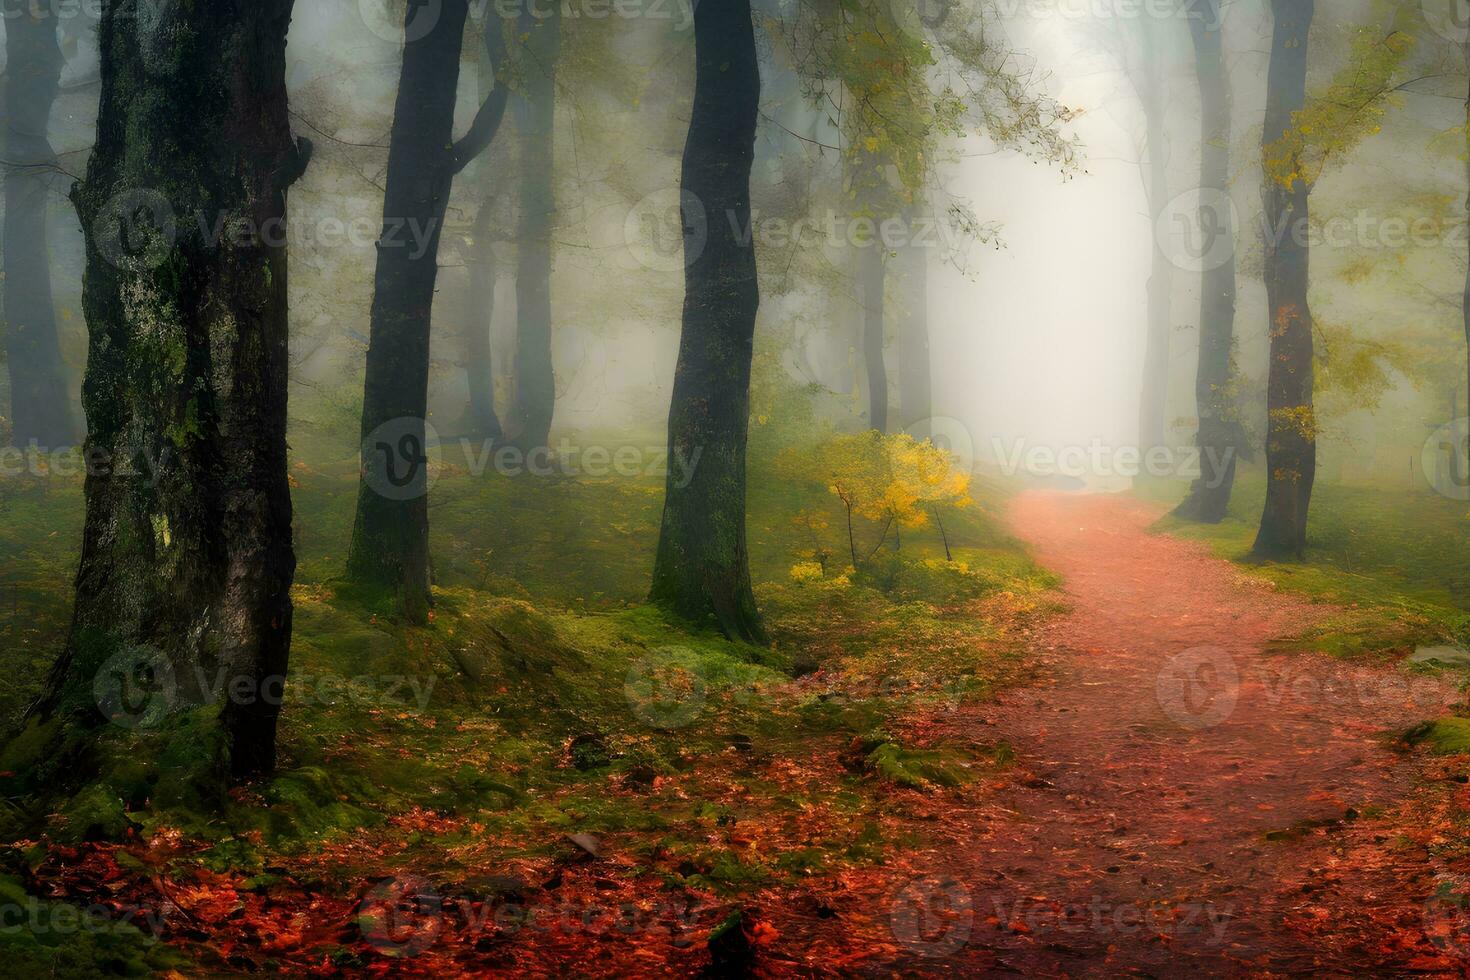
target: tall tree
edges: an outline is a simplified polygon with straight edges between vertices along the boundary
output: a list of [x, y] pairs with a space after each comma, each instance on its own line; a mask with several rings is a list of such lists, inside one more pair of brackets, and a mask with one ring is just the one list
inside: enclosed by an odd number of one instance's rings
[[[902, 430], [922, 440], [930, 435], [928, 422], [932, 416], [932, 363], [928, 317], [928, 265], [930, 249], [911, 243], [898, 251], [894, 264], [901, 278], [901, 303], [897, 341], [899, 360], [899, 393]], [[917, 217], [910, 217], [911, 226], [917, 226]]]
[[[1140, 406], [1139, 439], [1142, 450], [1164, 445], [1166, 437], [1172, 316], [1173, 266], [1155, 233], [1147, 291], [1145, 361]], [[1169, 199], [1168, 164], [1169, 160], [1163, 55], [1160, 50], [1159, 27], [1151, 17], [1133, 19], [1140, 36], [1142, 63], [1133, 81], [1144, 113], [1146, 129], [1147, 178], [1145, 188], [1152, 226], [1156, 229]]]
[[[494, 154], [488, 151], [479, 158], [471, 172], [479, 190], [480, 205], [471, 232], [472, 240], [465, 252], [468, 277], [467, 375], [469, 404], [464, 420], [469, 434], [499, 443], [505, 434], [496, 407], [492, 333], [495, 318], [498, 266], [495, 246], [502, 226], [497, 220], [502, 199]], [[480, 67], [480, 98], [482, 102], [490, 99], [499, 85], [495, 75], [505, 56], [505, 44], [501, 32], [487, 34]]]
[[99, 30], [102, 78], [97, 140], [84, 178], [73, 195], [86, 240], [85, 312], [91, 339], [83, 395], [90, 426], [85, 528], [70, 636], [33, 713], [43, 724], [62, 718], [65, 730], [102, 723], [96, 693], [114, 675], [169, 677], [167, 708], [206, 708], [203, 720], [220, 733], [210, 744], [220, 767], [241, 778], [272, 769], [279, 700], [268, 693], [286, 672], [292, 613], [289, 590], [295, 567], [286, 463], [287, 337], [286, 191], [304, 169], [310, 145], [290, 137], [284, 56], [293, 0], [167, 5], [156, 19], [137, 18], [128, 3], [105, 4]]
[[[1462, 306], [1466, 344], [1467, 365], [1466, 378], [1470, 380], [1470, 264], [1467, 264], [1467, 275], [1464, 290]], [[1466, 204], [1467, 218], [1470, 218], [1470, 94], [1467, 94], [1466, 107], [1466, 127], [1465, 131], [1467, 191]], [[1467, 34], [1463, 47], [1468, 74], [1470, 74], [1470, 30]], [[1470, 450], [1463, 461], [1466, 468], [1462, 472], [1465, 477], [1470, 478]], [[1461, 444], [1457, 437], [1457, 445], [1451, 450], [1456, 459], [1460, 460]], [[1467, 410], [1470, 410], [1470, 400], [1467, 400]]]
[[[491, 143], [506, 111], [507, 89], [498, 84], [483, 103], [468, 133], [456, 143], [453, 126], [469, 0], [446, 0], [427, 34], [415, 24], [419, 6], [408, 5], [403, 61], [391, 135], [385, 193], [383, 233], [378, 245], [362, 418], [362, 476], [347, 571], [354, 583], [393, 594], [402, 613], [412, 621], [425, 621], [431, 604], [428, 538], [428, 452], [426, 426], [432, 308], [438, 271], [439, 245], [453, 178]], [[504, 41], [499, 24], [491, 19], [485, 41], [499, 52]]]
[[1268, 298], [1270, 360], [1267, 387], [1267, 497], [1253, 553], [1262, 557], [1300, 556], [1305, 548], [1309, 505], [1316, 472], [1316, 423], [1313, 405], [1313, 331], [1308, 296], [1310, 254], [1308, 240], [1310, 183], [1303, 171], [1300, 144], [1292, 135], [1305, 104], [1309, 33], [1315, 9], [1314, 0], [1273, 0], [1274, 26], [1267, 82], [1267, 103], [1263, 136], [1266, 229], [1265, 274]]
[[1202, 106], [1201, 177], [1201, 219], [1214, 243], [1210, 254], [1220, 254], [1222, 261], [1209, 263], [1203, 273], [1196, 389], [1201, 475], [1175, 513], [1182, 517], [1214, 524], [1225, 518], [1233, 486], [1240, 436], [1231, 389], [1236, 295], [1236, 268], [1233, 219], [1229, 196], [1231, 126], [1231, 106], [1218, 0], [1193, 0], [1189, 13]]
[[554, 154], [556, 69], [561, 47], [561, 3], [551, 3], [544, 14], [528, 6], [521, 16], [518, 31], [524, 39], [523, 56], [524, 92], [516, 99], [515, 114], [520, 145], [520, 211], [518, 236], [516, 377], [513, 440], [525, 453], [548, 445], [556, 398], [552, 346], [551, 274], [552, 270], [552, 231], [555, 217]]
[[61, 356], [52, 290], [48, 230], [49, 201], [56, 174], [56, 157], [49, 141], [48, 130], [64, 64], [58, 37], [56, 7], [50, 4], [26, 4], [5, 17], [8, 80], [5, 87], [3, 279], [4, 339], [11, 385], [12, 442], [21, 447], [33, 442], [46, 449], [74, 444], [77, 434], [70, 399], [70, 386]]
[[669, 420], [669, 455], [696, 462], [692, 478], [676, 478], [677, 467], [670, 468], [650, 599], [689, 621], [714, 624], [729, 638], [760, 643], [766, 639], [751, 585], [746, 535], [746, 455], [754, 329], [760, 300], [754, 239], [738, 233], [751, 222], [750, 184], [760, 97], [760, 79], [749, 0], [710, 0], [695, 7], [696, 84], [682, 168], [686, 292], [681, 342]]

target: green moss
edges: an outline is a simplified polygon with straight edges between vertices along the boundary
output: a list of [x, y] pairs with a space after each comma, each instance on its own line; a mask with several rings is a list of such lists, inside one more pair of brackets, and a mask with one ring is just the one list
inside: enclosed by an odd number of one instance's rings
[[[1218, 555], [1240, 563], [1243, 571], [1278, 587], [1338, 606], [1343, 610], [1294, 644], [1342, 657], [1389, 652], [1403, 655], [1421, 646], [1449, 645], [1470, 646], [1470, 550], [1463, 547], [1470, 521], [1463, 503], [1442, 498], [1426, 490], [1406, 491], [1337, 484], [1319, 480], [1314, 489], [1306, 559], [1295, 562], [1256, 562], [1250, 555], [1262, 509], [1265, 481], [1260, 467], [1242, 468], [1226, 519], [1217, 525], [1190, 524], [1169, 515], [1155, 525], [1156, 531], [1203, 542]], [[1182, 497], [1184, 485], [1153, 482], [1139, 486], [1139, 492], [1150, 499], [1169, 504]]]
[[1470, 753], [1470, 718], [1452, 717], [1445, 717], [1432, 721], [1428, 721], [1408, 730], [1405, 734], [1405, 739], [1411, 744], [1423, 744], [1436, 754], [1459, 754]]

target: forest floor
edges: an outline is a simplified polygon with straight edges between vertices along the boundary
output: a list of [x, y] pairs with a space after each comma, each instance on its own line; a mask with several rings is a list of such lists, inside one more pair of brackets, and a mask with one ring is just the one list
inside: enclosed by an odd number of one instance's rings
[[[160, 774], [124, 764], [36, 827], [16, 822], [0, 859], [0, 969], [63, 976], [134, 973], [441, 976], [509, 970], [528, 976], [629, 976], [751, 971], [772, 976], [986, 973], [994, 975], [1470, 974], [1470, 728], [1461, 665], [1425, 663], [1424, 647], [1463, 642], [1461, 509], [1426, 500], [1396, 518], [1385, 495], [1324, 487], [1316, 541], [1363, 535], [1304, 564], [1252, 567], [1238, 562], [1256, 488], [1243, 480], [1238, 515], [1214, 530], [1174, 526], [1157, 500], [977, 488], [976, 505], [948, 519], [955, 560], [943, 561], [936, 534], [905, 535], [903, 551], [854, 575], [797, 576], [830, 501], [822, 488], [757, 491], [751, 505], [757, 588], [777, 645], [764, 651], [685, 631], [639, 604], [657, 517], [657, 484], [446, 479], [437, 490], [440, 576], [436, 622], [408, 628], [335, 594], [334, 575], [351, 513], [352, 469], [296, 473], [301, 556], [292, 662], [300, 683], [283, 719], [281, 772], [210, 815], [153, 794]], [[35, 683], [64, 612], [78, 487], [48, 484], [15, 491], [0, 537], [15, 577], [6, 629], [21, 659], [6, 705]]]
[[873, 970], [915, 973], [964, 971], [1024, 975], [1342, 975], [1470, 972], [1470, 925], [1464, 857], [1446, 854], [1469, 800], [1465, 758], [1409, 756], [1393, 734], [1460, 701], [1455, 682], [1442, 674], [1406, 674], [1389, 662], [1368, 663], [1291, 650], [1275, 641], [1307, 633], [1336, 610], [1292, 596], [1189, 543], [1148, 531], [1164, 509], [1131, 499], [1032, 493], [1014, 503], [1013, 525], [1042, 563], [1061, 574], [1071, 607], [1040, 634], [1048, 678], [947, 718], [944, 727], [992, 730], [1014, 748], [1017, 762], [1008, 779], [942, 811], [922, 856], [896, 878], [881, 869], [831, 901], [834, 920], [802, 930], [787, 923], [776, 949], [861, 949]]

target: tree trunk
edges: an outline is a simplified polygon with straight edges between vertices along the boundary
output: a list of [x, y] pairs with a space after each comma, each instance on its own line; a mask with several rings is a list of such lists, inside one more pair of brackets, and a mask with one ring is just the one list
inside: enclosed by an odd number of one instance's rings
[[[1470, 265], [1467, 265], [1467, 277], [1464, 290], [1462, 307], [1467, 349], [1466, 378], [1470, 381]], [[1467, 151], [1470, 151], [1470, 95], [1467, 95], [1466, 108], [1466, 131]], [[1467, 450], [1464, 473], [1470, 479], [1470, 438], [1463, 443]], [[1470, 68], [1470, 36], [1467, 36], [1465, 47], [1467, 68]], [[1467, 153], [1467, 185], [1470, 185], [1470, 153]], [[1458, 443], [1452, 450], [1458, 459], [1462, 444]], [[1470, 191], [1467, 191], [1467, 215], [1470, 215]], [[1467, 412], [1470, 412], [1470, 394], [1467, 394]]]
[[[465, 422], [471, 435], [497, 443], [503, 439], [504, 431], [496, 407], [493, 344], [498, 268], [495, 243], [500, 232], [497, 185], [487, 150], [474, 169], [474, 180], [479, 184], [481, 201], [472, 232], [474, 241], [467, 254], [469, 287], [468, 306], [467, 382], [470, 402]], [[493, 30], [493, 21], [486, 24], [485, 49], [482, 53], [480, 98], [483, 103], [491, 99], [501, 83], [494, 75], [505, 63], [505, 44], [503, 31]]]
[[106, 4], [99, 31], [102, 83], [97, 139], [84, 180], [73, 191], [88, 250], [84, 303], [91, 348], [83, 392], [90, 427], [85, 530], [70, 637], [33, 714], [87, 728], [102, 722], [105, 681], [151, 668], [153, 678], [169, 678], [160, 706], [172, 713], [201, 708], [200, 721], [221, 734], [209, 747], [216, 763], [239, 779], [272, 769], [280, 680], [286, 672], [292, 613], [289, 590], [294, 571], [286, 458], [288, 298], [284, 230], [287, 188], [304, 169], [309, 145], [290, 138], [284, 55], [293, 0], [257, 0], [251, 3], [173, 4], [152, 24], [130, 15], [126, 4]]
[[[438, 270], [438, 250], [453, 178], [491, 142], [503, 116], [507, 99], [505, 87], [498, 85], [483, 105], [469, 134], [454, 144], [453, 123], [469, 0], [443, 0], [441, 14], [427, 34], [405, 44], [388, 160], [383, 233], [378, 246], [362, 419], [362, 472], [354, 530], [347, 565], [348, 577], [360, 586], [393, 595], [399, 609], [412, 622], [425, 622], [431, 604], [428, 541], [428, 445], [427, 408], [431, 315]], [[487, 43], [498, 43], [498, 21], [487, 26]], [[410, 4], [406, 17], [411, 24], [418, 8]]]
[[863, 311], [864, 360], [867, 373], [870, 427], [877, 432], [886, 433], [888, 429], [888, 404], [889, 396], [887, 370], [885, 360], [885, 251], [881, 243], [877, 240], [862, 250], [860, 262]]
[[474, 224], [474, 242], [468, 258], [469, 290], [469, 319], [467, 376], [470, 402], [468, 419], [475, 437], [490, 439], [497, 444], [502, 438], [503, 432], [495, 405], [494, 363], [492, 353], [492, 330], [494, 318], [497, 279], [496, 260], [492, 239], [493, 232], [492, 209], [488, 193]]
[[1312, 318], [1308, 303], [1309, 255], [1307, 236], [1310, 186], [1298, 176], [1278, 181], [1272, 171], [1291, 175], [1300, 168], [1272, 161], [1274, 146], [1293, 125], [1293, 114], [1304, 108], [1309, 28], [1314, 14], [1314, 0], [1273, 0], [1275, 20], [1267, 88], [1267, 110], [1262, 140], [1267, 170], [1265, 210], [1268, 230], [1265, 263], [1270, 323], [1270, 366], [1268, 379], [1267, 496], [1254, 552], [1259, 557], [1301, 556], [1305, 549], [1309, 507], [1316, 466], [1316, 439], [1313, 403], [1313, 351]]
[[899, 388], [903, 430], [920, 440], [931, 435], [932, 399], [932, 368], [928, 313], [928, 249], [911, 245], [900, 251], [899, 258], [904, 304], [899, 330]]
[[521, 144], [520, 222], [518, 231], [516, 385], [514, 409], [514, 443], [526, 453], [548, 445], [555, 406], [555, 383], [552, 352], [552, 314], [551, 310], [552, 234], [555, 212], [554, 182], [555, 72], [561, 44], [561, 4], [550, 4], [547, 17], [522, 13], [519, 30], [525, 37], [525, 95], [516, 102], [516, 116]]
[[1236, 297], [1236, 272], [1233, 217], [1229, 203], [1231, 111], [1221, 29], [1216, 0], [1205, 0], [1202, 16], [1190, 19], [1202, 102], [1202, 147], [1201, 192], [1202, 222], [1208, 222], [1207, 234], [1226, 244], [1219, 253], [1228, 257], [1220, 264], [1203, 271], [1196, 390], [1201, 475], [1176, 513], [1183, 518], [1216, 524], [1227, 516], [1239, 449], [1239, 428], [1231, 395], [1233, 337]]
[[4, 340], [11, 385], [12, 442], [19, 447], [34, 443], [47, 450], [74, 444], [78, 433], [69, 397], [71, 388], [61, 356], [52, 292], [48, 229], [48, 213], [56, 161], [47, 134], [64, 62], [59, 45], [55, 10], [49, 4], [29, 5], [6, 18], [7, 74], [4, 141], [5, 194], [3, 302], [6, 321]]
[[[1144, 452], [1165, 444], [1169, 379], [1172, 314], [1173, 266], [1157, 233], [1154, 233], [1150, 276], [1147, 286], [1147, 331], [1144, 373], [1140, 404], [1139, 446]], [[1151, 25], [1144, 22], [1143, 29], [1149, 67], [1142, 100], [1147, 130], [1146, 136], [1149, 176], [1147, 191], [1152, 227], [1156, 229], [1169, 199], [1167, 135], [1165, 129], [1165, 111], [1158, 55]]]
[[746, 461], [753, 340], [759, 297], [754, 241], [739, 234], [751, 221], [750, 181], [760, 94], [760, 81], [749, 0], [720, 0], [695, 7], [696, 84], [682, 171], [686, 288], [682, 336], [669, 422], [669, 455], [698, 462], [686, 485], [671, 465], [651, 594], [653, 602], [692, 622], [716, 624], [728, 638], [754, 642], [766, 641], [751, 588], [745, 525]]

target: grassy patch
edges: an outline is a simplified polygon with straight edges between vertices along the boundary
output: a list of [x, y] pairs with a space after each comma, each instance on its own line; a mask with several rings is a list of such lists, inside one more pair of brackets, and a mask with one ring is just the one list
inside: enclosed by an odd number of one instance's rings
[[[884, 797], [898, 787], [938, 793], [968, 781], [968, 769], [1004, 761], [987, 748], [925, 744], [911, 735], [912, 723], [1027, 678], [1024, 636], [1030, 622], [1051, 610], [1053, 583], [998, 526], [999, 487], [975, 487], [975, 505], [943, 514], [949, 549], [935, 527], [909, 528], [859, 569], [820, 566], [812, 516], [836, 528], [844, 513], [826, 490], [753, 474], [749, 523], [754, 578], [775, 644], [762, 649], [695, 632], [642, 604], [656, 544], [662, 485], [655, 477], [599, 480], [480, 477], [452, 463], [432, 492], [436, 612], [427, 627], [409, 626], [351, 595], [340, 580], [356, 490], [354, 462], [314, 464], [293, 463], [299, 553], [292, 655], [276, 775], [214, 802], [168, 788], [189, 769], [142, 747], [151, 737], [187, 748], [187, 718], [172, 718], [167, 732], [107, 731], [94, 751], [103, 776], [51, 813], [30, 811], [25, 789], [13, 789], [11, 840], [124, 841], [111, 855], [147, 869], [146, 878], [290, 900], [295, 887], [341, 897], [388, 873], [428, 875], [449, 895], [513, 865], [548, 869], [576, 861], [589, 842], [616, 853], [631, 879], [651, 876], [671, 887], [732, 896], [882, 858], [895, 843]], [[12, 722], [36, 693], [63, 634], [81, 513], [78, 481], [44, 480], [3, 488], [0, 551], [24, 559], [13, 568], [19, 599], [0, 621], [17, 644], [0, 708]], [[51, 888], [70, 865], [49, 852], [28, 887]], [[856, 766], [843, 764], [850, 744], [880, 731]], [[6, 750], [17, 760], [45, 734], [33, 732]], [[322, 945], [302, 952], [302, 963], [340, 954]]]
[[[1470, 645], [1470, 550], [1464, 546], [1470, 531], [1470, 508], [1420, 488], [1401, 491], [1318, 482], [1313, 493], [1308, 551], [1303, 562], [1256, 562], [1250, 556], [1264, 501], [1265, 474], [1258, 468], [1242, 469], [1226, 520], [1216, 525], [1190, 524], [1168, 515], [1155, 526], [1158, 531], [1203, 542], [1220, 556], [1240, 563], [1248, 573], [1287, 589], [1343, 608], [1310, 635], [1293, 641], [1331, 654], [1410, 653], [1423, 646]], [[1182, 498], [1185, 487], [1180, 483], [1150, 482], [1137, 488], [1142, 496], [1171, 504]]]

